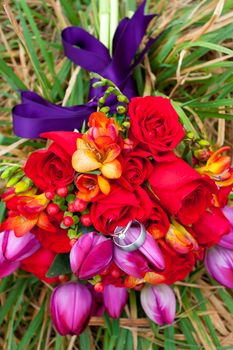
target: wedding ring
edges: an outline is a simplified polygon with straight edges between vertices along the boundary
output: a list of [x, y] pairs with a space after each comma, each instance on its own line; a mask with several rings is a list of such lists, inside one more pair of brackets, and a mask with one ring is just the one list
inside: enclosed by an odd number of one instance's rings
[[[114, 232], [113, 239], [114, 242], [116, 246], [117, 246], [121, 249], [129, 252], [134, 251], [141, 247], [144, 243], [146, 238], [146, 230], [143, 224], [136, 220], [133, 220], [128, 223], [126, 227], [121, 226], [117, 226]], [[135, 240], [135, 241], [127, 245], [123, 244], [125, 238], [127, 238], [127, 232], [135, 223], [139, 225], [140, 227], [140, 231], [139, 235]]]

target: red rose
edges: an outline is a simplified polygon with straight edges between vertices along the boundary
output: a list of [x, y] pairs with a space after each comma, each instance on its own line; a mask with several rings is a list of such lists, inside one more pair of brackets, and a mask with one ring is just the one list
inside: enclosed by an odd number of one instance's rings
[[47, 249], [41, 248], [35, 253], [29, 257], [21, 261], [21, 265], [20, 267], [24, 270], [32, 273], [41, 280], [42, 280], [48, 283], [55, 283], [59, 282], [59, 278], [58, 277], [50, 278], [46, 277], [46, 273], [47, 273], [56, 255], [55, 253]]
[[151, 212], [146, 219], [144, 223], [145, 226], [148, 232], [156, 239], [158, 239], [165, 236], [169, 228], [170, 224], [167, 214], [164, 211], [155, 201]]
[[195, 222], [192, 226], [192, 230], [194, 231], [197, 242], [201, 245], [207, 246], [209, 247], [218, 243], [224, 234], [229, 233], [231, 227], [229, 222], [222, 212], [220, 208], [211, 207], [210, 209], [205, 211], [201, 216], [198, 221]]
[[177, 146], [184, 136], [184, 131], [182, 125], [180, 124], [178, 115], [167, 98], [148, 96], [146, 97], [137, 97], [130, 100], [129, 107], [129, 113], [131, 126], [130, 129], [130, 138], [134, 140], [136, 144], [139, 144], [139, 147], [149, 152], [156, 160], [160, 160], [161, 156], [167, 160], [173, 159], [173, 154], [171, 151]]
[[161, 250], [163, 254], [165, 261], [165, 268], [163, 272], [159, 273], [165, 277], [165, 281], [163, 283], [171, 285], [177, 281], [181, 281], [184, 280], [193, 269], [196, 261], [194, 254], [190, 252], [186, 254], [180, 254], [176, 252], [171, 248], [163, 241], [159, 239], [158, 243]]
[[191, 224], [199, 219], [200, 217], [211, 204], [212, 200], [212, 194], [216, 192], [217, 188], [212, 180], [206, 177], [203, 177], [184, 161], [177, 157], [176, 160], [172, 162], [161, 162], [154, 165], [153, 173], [148, 180], [151, 187], [152, 191], [161, 204], [171, 215], [176, 217], [182, 224], [186, 225]]
[[60, 222], [62, 221], [64, 212], [60, 211], [57, 215], [49, 216], [49, 220], [55, 229], [55, 231], [54, 232], [50, 232], [46, 230], [42, 229], [37, 226], [36, 226], [32, 229], [32, 233], [34, 233], [39, 241], [43, 247], [52, 251], [56, 253], [66, 253], [70, 252], [71, 248], [70, 244], [70, 240], [67, 233], [67, 230], [63, 229], [60, 228]]
[[25, 165], [24, 170], [26, 174], [34, 183], [38, 188], [44, 191], [51, 190], [55, 190], [59, 188], [64, 187], [68, 185], [73, 181], [75, 172], [71, 165], [71, 161], [72, 155], [75, 151], [76, 147], [76, 141], [80, 134], [73, 132], [49, 132], [41, 135], [42, 136], [54, 140], [54, 142], [50, 145], [48, 149], [44, 150], [34, 151], [29, 157]]
[[140, 185], [146, 180], [147, 180], [150, 175], [153, 168], [151, 163], [149, 159], [145, 157], [142, 157], [141, 153], [139, 156], [136, 152], [130, 152], [126, 157], [122, 159], [123, 172], [121, 177], [119, 180], [120, 184], [130, 191], [134, 190], [134, 188]]
[[137, 219], [142, 222], [150, 213], [152, 208], [152, 203], [149, 197], [145, 191], [140, 187], [136, 188], [134, 192], [131, 192], [119, 186], [111, 186], [111, 191], [108, 196], [103, 195], [99, 196], [92, 204], [90, 213], [93, 224], [97, 231], [106, 234], [111, 234], [117, 226], [126, 226], [130, 220]]

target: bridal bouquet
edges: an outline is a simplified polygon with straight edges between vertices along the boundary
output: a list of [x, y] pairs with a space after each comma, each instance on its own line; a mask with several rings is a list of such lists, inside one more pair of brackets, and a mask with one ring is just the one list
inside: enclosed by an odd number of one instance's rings
[[47, 139], [47, 148], [31, 153], [23, 167], [17, 164], [2, 164], [0, 168], [2, 179], [6, 181], [6, 189], [2, 197], [7, 209], [7, 216], [1, 225], [0, 246], [0, 276], [5, 277], [19, 268], [31, 272], [43, 281], [56, 285], [51, 298], [51, 314], [55, 327], [61, 335], [82, 333], [93, 315], [101, 316], [106, 311], [112, 318], [119, 318], [127, 302], [129, 289], [133, 289], [139, 292], [142, 307], [148, 317], [158, 325], [171, 324], [175, 318], [176, 302], [172, 285], [177, 281], [182, 281], [203, 262], [208, 273], [220, 283], [229, 288], [233, 288], [233, 210], [228, 204], [228, 198], [233, 186], [233, 175], [228, 147], [217, 148], [187, 129], [169, 99], [161, 95], [140, 97], [136, 95], [131, 72], [156, 39], [149, 38], [143, 51], [135, 58], [135, 54], [153, 15], [144, 15], [144, 1], [131, 19], [123, 19], [115, 33], [112, 58], [104, 45], [81, 28], [71, 27], [64, 30], [62, 36], [65, 53], [74, 62], [95, 73], [91, 82], [90, 101], [85, 105], [66, 107], [54, 105], [31, 91], [22, 91], [22, 103], [15, 107], [13, 113], [15, 134], [28, 138], [39, 137]]

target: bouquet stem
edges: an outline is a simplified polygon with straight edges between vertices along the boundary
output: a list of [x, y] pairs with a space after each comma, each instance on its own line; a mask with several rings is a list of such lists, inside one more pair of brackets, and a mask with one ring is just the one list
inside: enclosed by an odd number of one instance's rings
[[110, 52], [112, 51], [112, 41], [115, 31], [116, 28], [118, 24], [119, 10], [119, 0], [100, 0], [99, 5], [99, 13], [100, 27], [99, 38], [102, 43], [108, 48], [109, 48]]

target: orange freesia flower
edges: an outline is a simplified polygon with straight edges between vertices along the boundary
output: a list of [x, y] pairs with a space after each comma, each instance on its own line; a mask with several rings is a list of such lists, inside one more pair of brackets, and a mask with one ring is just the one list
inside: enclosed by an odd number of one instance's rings
[[102, 174], [107, 178], [112, 179], [120, 178], [122, 171], [121, 164], [117, 158], [121, 151], [121, 147], [117, 144], [118, 130], [112, 118], [108, 118], [104, 113], [96, 112], [91, 115], [89, 122], [90, 128], [87, 133], [81, 138], [77, 139], [77, 151], [73, 154], [72, 161], [72, 166], [77, 172], [82, 173], [90, 172], [99, 169]]
[[202, 167], [196, 169], [200, 174], [207, 175], [212, 179], [214, 180], [216, 184], [220, 187], [225, 187], [233, 184], [233, 172], [231, 166], [231, 157], [230, 157], [226, 155], [221, 155], [225, 152], [230, 150], [230, 147], [226, 146], [219, 148], [216, 152], [213, 152], [207, 161], [206, 165]]
[[51, 225], [47, 216], [43, 210], [48, 206], [48, 201], [44, 194], [36, 195], [31, 194], [22, 196], [15, 196], [10, 198], [7, 202], [7, 207], [9, 210], [9, 216], [1, 225], [3, 230], [14, 230], [16, 236], [22, 236], [31, 230], [36, 225], [45, 230], [53, 232], [55, 231], [55, 228]]
[[77, 195], [78, 198], [82, 199], [87, 202], [94, 198], [100, 191], [105, 194], [109, 194], [110, 190], [110, 185], [107, 179], [100, 175], [88, 174], [82, 174], [77, 177], [76, 181], [76, 185], [79, 191]]
[[177, 252], [182, 254], [186, 254], [190, 251], [197, 251], [199, 248], [198, 244], [194, 237], [180, 224], [176, 221], [172, 219], [172, 224], [171, 224], [167, 233], [166, 234], [165, 239], [168, 244]]

